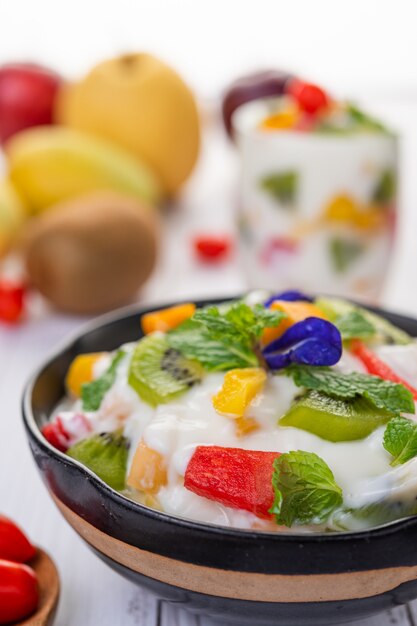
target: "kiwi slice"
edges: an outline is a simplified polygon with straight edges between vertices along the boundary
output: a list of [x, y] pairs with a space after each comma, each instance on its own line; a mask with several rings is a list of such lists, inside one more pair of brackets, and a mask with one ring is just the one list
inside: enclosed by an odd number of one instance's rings
[[119, 434], [113, 433], [102, 433], [82, 440], [70, 447], [67, 453], [70, 457], [80, 462], [91, 470], [107, 484], [115, 490], [120, 491], [125, 488], [126, 475], [129, 445], [128, 439]]
[[177, 350], [171, 347], [163, 336], [149, 335], [138, 342], [133, 353], [130, 364], [128, 380], [130, 385], [144, 401], [153, 406], [173, 400], [202, 379], [203, 371], [200, 364], [186, 358]]
[[347, 400], [339, 399], [317, 391], [309, 391], [295, 402], [279, 422], [279, 426], [290, 426], [302, 429], [312, 433], [326, 440], [334, 442], [357, 440], [365, 438], [378, 427], [388, 422], [392, 418], [392, 413], [378, 408], [362, 396]]
[[364, 317], [368, 321], [374, 326], [376, 333], [375, 340], [380, 342], [404, 345], [411, 343], [412, 339], [407, 333], [379, 315], [341, 298], [324, 297], [320, 297], [315, 300], [316, 306], [333, 322], [337, 324], [337, 319], [353, 311], [359, 311]]

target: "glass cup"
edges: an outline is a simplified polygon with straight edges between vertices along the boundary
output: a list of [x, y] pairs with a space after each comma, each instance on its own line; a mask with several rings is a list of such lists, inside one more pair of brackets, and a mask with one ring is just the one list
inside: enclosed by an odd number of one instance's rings
[[319, 133], [282, 130], [266, 131], [258, 126], [271, 112], [271, 99], [249, 102], [238, 109], [233, 116], [234, 130], [241, 157], [241, 178], [239, 220], [241, 251], [250, 287], [271, 289], [277, 291], [288, 288], [339, 295], [373, 301], [378, 297], [386, 275], [391, 255], [396, 214], [397, 138], [393, 133], [383, 132]]

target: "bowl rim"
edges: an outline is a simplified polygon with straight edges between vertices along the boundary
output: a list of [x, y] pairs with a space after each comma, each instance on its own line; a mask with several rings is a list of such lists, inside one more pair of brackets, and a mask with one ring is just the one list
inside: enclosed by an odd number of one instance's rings
[[[152, 508], [134, 500], [112, 488], [82, 463], [55, 448], [44, 438], [37, 424], [32, 407], [32, 398], [33, 390], [39, 378], [52, 362], [61, 356], [86, 335], [110, 324], [120, 322], [126, 318], [144, 314], [161, 308], [178, 305], [191, 299], [177, 299], [179, 300], [160, 302], [144, 306], [136, 303], [99, 316], [82, 324], [78, 330], [72, 332], [44, 357], [24, 386], [21, 403], [23, 421], [26, 429], [44, 451], [57, 460], [73, 467], [89, 478], [96, 488], [106, 496], [124, 507], [161, 522], [178, 524], [183, 527], [217, 535], [226, 535], [236, 539], [266, 539], [275, 541], [306, 542], [364, 539], [381, 534], [391, 534], [416, 523], [417, 515], [412, 515], [362, 530], [352, 530], [308, 532], [302, 532], [255, 530], [226, 526], [179, 516]], [[192, 301], [198, 306], [214, 305], [243, 297], [241, 293], [233, 296], [199, 298]], [[417, 318], [383, 308], [366, 305], [360, 302], [360, 305], [374, 312], [396, 316], [417, 324]]]

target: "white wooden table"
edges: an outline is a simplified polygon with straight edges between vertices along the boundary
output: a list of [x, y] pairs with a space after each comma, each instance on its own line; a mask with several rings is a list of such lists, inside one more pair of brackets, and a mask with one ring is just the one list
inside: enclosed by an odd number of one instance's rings
[[[93, 555], [61, 517], [42, 484], [26, 443], [20, 412], [20, 399], [24, 383], [40, 361], [70, 333], [76, 331], [85, 320], [57, 314], [37, 305], [29, 321], [17, 328], [0, 327], [0, 510], [14, 518], [26, 528], [31, 538], [53, 555], [59, 568], [62, 584], [62, 593], [56, 624], [63, 626], [215, 626], [209, 619], [194, 617], [178, 607], [159, 600], [120, 577]], [[163, 251], [158, 269], [139, 300], [145, 304], [186, 297], [190, 298], [237, 293], [246, 287], [236, 256], [219, 269], [198, 266], [193, 259], [189, 244], [191, 233], [211, 229], [233, 232], [233, 214], [236, 164], [234, 155], [218, 131], [214, 130], [207, 139], [201, 163], [181, 203], [181, 208], [166, 217]], [[399, 310], [417, 314], [417, 294], [415, 274], [417, 255], [417, 106], [413, 104], [386, 100], [383, 104], [372, 101], [375, 110], [382, 113], [408, 135], [403, 147], [404, 173], [402, 201], [403, 215], [395, 259], [382, 301]], [[362, 626], [417, 625], [417, 605], [397, 608], [391, 612], [358, 623]]]

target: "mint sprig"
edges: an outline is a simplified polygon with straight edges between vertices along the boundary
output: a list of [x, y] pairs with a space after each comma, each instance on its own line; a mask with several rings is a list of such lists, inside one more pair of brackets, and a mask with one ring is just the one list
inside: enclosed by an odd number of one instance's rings
[[84, 383], [81, 387], [81, 397], [83, 410], [88, 411], [95, 411], [99, 409], [105, 394], [115, 382], [117, 368], [121, 360], [125, 357], [126, 353], [120, 349], [113, 358], [111, 364], [101, 377], [89, 383]]
[[319, 524], [324, 522], [334, 510], [342, 504], [343, 500], [342, 490], [336, 483], [332, 472], [324, 460], [314, 453], [302, 451], [293, 451], [281, 455], [275, 460], [272, 481], [275, 497], [270, 513], [275, 514], [277, 523], [290, 527], [294, 524]]
[[391, 412], [394, 417], [402, 413], [415, 413], [415, 406], [411, 392], [402, 385], [384, 380], [376, 376], [358, 373], [343, 374], [326, 367], [314, 367], [299, 365], [293, 365], [284, 371], [284, 374], [291, 376], [297, 386], [316, 390], [338, 398], [347, 399], [362, 396], [366, 398], [378, 408]]
[[375, 326], [364, 316], [360, 310], [353, 309], [345, 314], [338, 317], [334, 322], [341, 334], [343, 340], [360, 339], [368, 339], [372, 337], [376, 334]]
[[227, 308], [212, 306], [198, 310], [191, 319], [186, 321], [167, 335], [168, 342], [185, 356], [198, 361], [209, 371], [220, 371], [242, 367], [252, 367], [258, 365], [258, 342], [264, 328], [277, 326], [285, 316], [284, 312], [270, 310], [261, 305], [249, 306], [243, 302], [238, 302]]
[[383, 445], [386, 450], [394, 457], [391, 464], [393, 466], [402, 464], [417, 456], [417, 424], [413, 421], [403, 417], [399, 416], [392, 419], [388, 424], [384, 432]]

